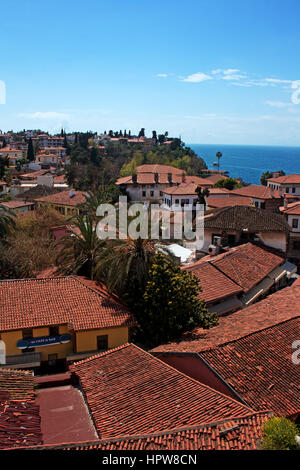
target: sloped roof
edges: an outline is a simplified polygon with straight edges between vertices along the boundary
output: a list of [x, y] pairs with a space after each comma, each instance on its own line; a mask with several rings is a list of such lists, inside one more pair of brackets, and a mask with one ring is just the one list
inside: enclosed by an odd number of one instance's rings
[[271, 409], [277, 416], [289, 416], [300, 413], [300, 366], [292, 362], [292, 343], [298, 338], [297, 334], [300, 330], [300, 316], [254, 333], [245, 337], [202, 353], [204, 358], [234, 389], [250, 406], [257, 410]]
[[204, 218], [204, 229], [214, 228], [213, 229], [242, 231], [247, 228], [251, 232], [277, 231], [289, 232], [290, 228], [284, 217], [281, 215], [268, 212], [262, 209], [250, 206], [237, 206], [215, 209], [208, 211]]
[[263, 185], [248, 185], [250, 186], [245, 186], [231, 191], [231, 194], [235, 194], [241, 196], [246, 196], [259, 199], [271, 199], [275, 198], [280, 199], [281, 195], [278, 190], [271, 190], [271, 188]]
[[216, 197], [210, 196], [206, 197], [206, 203], [208, 207], [216, 208], [220, 208], [236, 206], [237, 205], [250, 206], [252, 205], [252, 201], [250, 197], [230, 197], [227, 195], [223, 196], [225, 197]]
[[260, 439], [262, 435], [262, 427], [265, 421], [271, 417], [271, 413], [263, 412], [258, 412], [242, 418], [232, 419], [200, 426], [189, 427], [152, 434], [118, 438], [77, 444], [64, 444], [60, 446], [39, 446], [38, 449], [49, 449], [49, 448], [69, 450], [104, 450], [111, 451], [132, 450], [136, 451], [145, 450], [186, 450], [190, 451], [197, 450], [254, 450], [258, 448]]
[[[80, 204], [84, 204], [86, 201], [86, 193], [82, 191], [67, 190], [65, 191], [59, 191], [59, 192], [42, 197], [39, 197], [34, 200], [37, 202], [45, 202], [54, 204], [58, 204], [72, 206], [76, 206]], [[73, 191], [73, 195], [71, 198], [70, 194], [70, 191]]]
[[300, 182], [300, 174], [290, 174], [288, 175], [280, 176], [276, 178], [271, 178], [267, 179], [267, 181], [272, 183], [291, 184], [299, 184]]
[[236, 341], [251, 334], [300, 316], [300, 288], [291, 286], [280, 290], [260, 301], [224, 317], [220, 317], [218, 325], [207, 330], [202, 328], [198, 328], [184, 335], [176, 341], [161, 345], [153, 349], [153, 352], [196, 352], [200, 353], [207, 350], [212, 349], [224, 344]]
[[71, 365], [70, 370], [76, 374], [79, 379], [95, 424], [99, 437], [103, 439], [117, 437], [152, 433], [179, 428], [185, 426], [193, 426], [226, 419], [246, 416], [253, 411], [240, 403], [187, 376], [132, 344], [128, 344]]
[[187, 271], [196, 276], [199, 280], [202, 291], [198, 296], [208, 302], [220, 300], [231, 295], [236, 295], [242, 292], [242, 288], [220, 271], [216, 268], [209, 262], [197, 262], [193, 264], [182, 268]]
[[72, 322], [76, 331], [82, 330], [123, 326], [129, 326], [135, 323], [133, 316], [117, 297], [109, 294], [103, 285], [99, 285], [92, 281], [87, 281], [77, 276], [40, 279], [29, 279], [0, 281], [0, 331], [13, 330], [31, 327], [48, 326]]
[[145, 164], [137, 167], [137, 172], [140, 173], [153, 173], [166, 174], [170, 173], [179, 175], [186, 174], [186, 172], [173, 166], [168, 165], [154, 164]]
[[280, 211], [285, 214], [298, 215], [300, 215], [300, 201], [299, 201], [292, 203], [288, 204], [286, 208], [284, 206], [280, 207]]
[[0, 369], [0, 392], [8, 392], [11, 400], [22, 401], [34, 401], [34, 377], [32, 371], [26, 371], [11, 369]]

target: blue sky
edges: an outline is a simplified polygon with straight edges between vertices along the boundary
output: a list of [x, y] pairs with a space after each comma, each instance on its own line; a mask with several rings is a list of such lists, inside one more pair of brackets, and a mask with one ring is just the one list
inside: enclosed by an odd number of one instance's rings
[[300, 145], [300, 31], [299, 26], [300, 2], [296, 0], [112, 0], [61, 1], [11, 0], [1, 4], [1, 56], [0, 79], [6, 86], [6, 104], [0, 104], [0, 130], [40, 128], [56, 133], [63, 125], [68, 131], [93, 129], [99, 132], [111, 129], [131, 129], [134, 133], [144, 126], [149, 136], [154, 128], [159, 132], [168, 131], [170, 135], [180, 135], [186, 143], [289, 145]]

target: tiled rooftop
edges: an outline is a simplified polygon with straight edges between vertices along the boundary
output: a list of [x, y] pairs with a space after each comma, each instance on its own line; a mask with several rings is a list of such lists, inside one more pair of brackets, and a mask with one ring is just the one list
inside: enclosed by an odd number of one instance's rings
[[0, 369], [0, 392], [9, 392], [11, 400], [26, 401], [34, 401], [34, 377], [32, 371], [13, 370], [7, 369]]
[[273, 213], [266, 212], [265, 210], [249, 206], [237, 206], [215, 209], [208, 211], [204, 218], [204, 225], [205, 229], [235, 230], [240, 231], [247, 229], [251, 230], [251, 232], [278, 231], [288, 232], [291, 229], [282, 215]]
[[250, 206], [252, 205], [252, 201], [250, 197], [229, 197], [229, 195], [225, 195], [224, 197], [218, 197], [208, 196], [206, 199], [206, 203], [208, 207], [214, 208], [218, 208], [229, 207], [239, 205]]
[[130, 326], [135, 322], [131, 313], [119, 302], [117, 297], [109, 294], [105, 288], [92, 281], [88, 281], [76, 276], [41, 279], [31, 279], [0, 281], [0, 331], [13, 330], [31, 327], [37, 327], [73, 323], [75, 331], [81, 330], [112, 327], [117, 326]]
[[294, 184], [292, 183], [299, 184], [300, 182], [300, 174], [289, 174], [291, 175], [286, 175], [275, 178], [270, 178], [266, 181], [273, 183], [285, 183]]
[[251, 197], [257, 199], [271, 199], [275, 198], [280, 199], [281, 195], [278, 190], [271, 190], [271, 188], [263, 185], [248, 185], [250, 186], [246, 186], [231, 191], [231, 194], [234, 194], [240, 196], [246, 196]]
[[219, 317], [219, 325], [207, 330], [200, 328], [186, 334], [178, 341], [158, 346], [152, 350], [155, 352], [196, 352], [200, 353], [207, 350], [216, 348], [218, 346], [238, 340], [251, 334], [257, 332], [299, 316], [300, 314], [300, 286], [291, 286], [280, 290], [257, 303], [224, 317]]
[[178, 371], [134, 345], [128, 344], [123, 346], [92, 357], [74, 364], [70, 368], [78, 377], [89, 407], [100, 439], [153, 433], [188, 426], [196, 426], [222, 420], [248, 416], [253, 411], [240, 403], [208, 387]]
[[292, 362], [292, 343], [299, 338], [300, 326], [300, 316], [270, 327], [224, 345], [202, 353], [204, 358], [222, 378], [226, 380], [243, 399], [250, 406], [256, 410], [272, 410], [277, 416], [291, 416], [300, 412], [300, 367]]
[[[100, 450], [112, 451], [131, 450], [135, 451], [144, 450], [148, 451], [153, 450], [184, 450], [188, 451], [199, 450], [253, 450], [257, 449], [262, 433], [262, 427], [265, 421], [271, 417], [270, 413], [261, 412], [252, 414], [242, 418], [238, 418], [201, 426], [190, 427], [142, 436], [142, 435], [112, 439], [103, 441], [86, 442], [80, 444], [56, 446], [51, 448], [57, 449], [72, 450]], [[42, 446], [42, 450], [50, 448]]]
[[84, 204], [86, 201], [86, 197], [85, 192], [81, 191], [75, 191], [73, 190], [73, 194], [74, 194], [71, 198], [70, 193], [71, 190], [67, 190], [65, 191], [61, 191], [54, 194], [51, 194], [47, 196], [41, 197], [35, 199], [36, 202], [45, 202], [54, 204], [58, 204], [72, 206], [76, 206], [80, 204]]

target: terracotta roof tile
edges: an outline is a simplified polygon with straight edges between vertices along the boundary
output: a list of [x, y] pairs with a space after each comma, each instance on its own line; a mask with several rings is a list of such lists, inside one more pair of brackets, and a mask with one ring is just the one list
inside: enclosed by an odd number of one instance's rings
[[300, 174], [289, 174], [291, 175], [286, 175], [275, 178], [270, 178], [266, 181], [273, 183], [281, 183], [279, 184], [285, 183], [294, 184], [292, 183], [299, 184], [300, 182]]
[[205, 229], [214, 228], [225, 230], [230, 229], [240, 231], [244, 229], [249, 229], [253, 232], [274, 231], [282, 231], [287, 232], [291, 230], [283, 215], [266, 212], [265, 210], [249, 206], [234, 206], [232, 207], [228, 207], [216, 209], [207, 212], [204, 218], [204, 223]]
[[295, 287], [291, 286], [285, 288], [250, 306], [224, 317], [219, 317], [219, 325], [207, 330], [200, 328], [186, 334], [178, 341], [158, 346], [152, 352], [202, 352], [239, 339], [251, 334], [265, 329], [300, 315], [300, 286]]
[[281, 195], [278, 190], [271, 190], [271, 188], [263, 185], [251, 185], [240, 188], [231, 191], [231, 194], [234, 194], [240, 196], [246, 196], [258, 199], [271, 199], [275, 198], [280, 199]]
[[111, 451], [132, 450], [136, 451], [145, 450], [186, 450], [190, 451], [197, 450], [254, 450], [258, 448], [260, 439], [262, 435], [262, 427], [265, 421], [271, 417], [271, 413], [261, 412], [232, 420], [228, 420], [217, 423], [213, 423], [201, 426], [190, 427], [153, 434], [124, 437], [106, 440], [76, 444], [64, 444], [60, 446], [39, 446], [38, 449], [47, 449], [51, 448], [69, 450], [104, 450]]
[[247, 416], [252, 410], [240, 403], [208, 387], [178, 371], [134, 345], [129, 344], [79, 362], [70, 366], [70, 370], [78, 376], [96, 427], [100, 439], [152, 433], [179, 428], [185, 426], [192, 426], [230, 418]]
[[300, 413], [300, 366], [292, 362], [292, 343], [298, 338], [297, 334], [300, 330], [300, 317], [297, 317], [252, 334], [238, 340], [202, 353], [204, 358], [250, 406], [257, 410], [271, 409], [278, 416], [290, 416]]
[[54, 204], [58, 204], [72, 206], [76, 206], [80, 204], [84, 204], [86, 201], [86, 197], [85, 192], [81, 191], [75, 191], [73, 190], [74, 195], [70, 198], [70, 193], [71, 189], [66, 191], [62, 191], [42, 197], [36, 198], [35, 201], [40, 202], [46, 202]]
[[243, 205], [247, 206], [251, 206], [252, 205], [252, 201], [250, 197], [230, 197], [226, 195], [223, 197], [218, 197], [208, 196], [206, 199], [206, 203], [208, 207], [215, 208], [219, 208], [237, 206], [243, 206]]
[[0, 281], [0, 331], [13, 330], [24, 328], [65, 324], [72, 321], [75, 330], [82, 330], [120, 326], [129, 326], [135, 323], [133, 316], [124, 305], [119, 302], [115, 296], [110, 296], [104, 286], [98, 286], [93, 280], [86, 283], [84, 279], [76, 276], [62, 277], [40, 279], [32, 279]]

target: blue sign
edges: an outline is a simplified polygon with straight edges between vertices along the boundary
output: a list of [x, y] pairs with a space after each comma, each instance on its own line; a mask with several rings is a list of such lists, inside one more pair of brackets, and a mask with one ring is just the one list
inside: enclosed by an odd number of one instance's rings
[[62, 344], [70, 342], [71, 338], [72, 337], [68, 334], [63, 334], [65, 335], [49, 336], [39, 337], [20, 340], [17, 343], [17, 348], [21, 349], [25, 349], [29, 348], [46, 346], [58, 344]]

